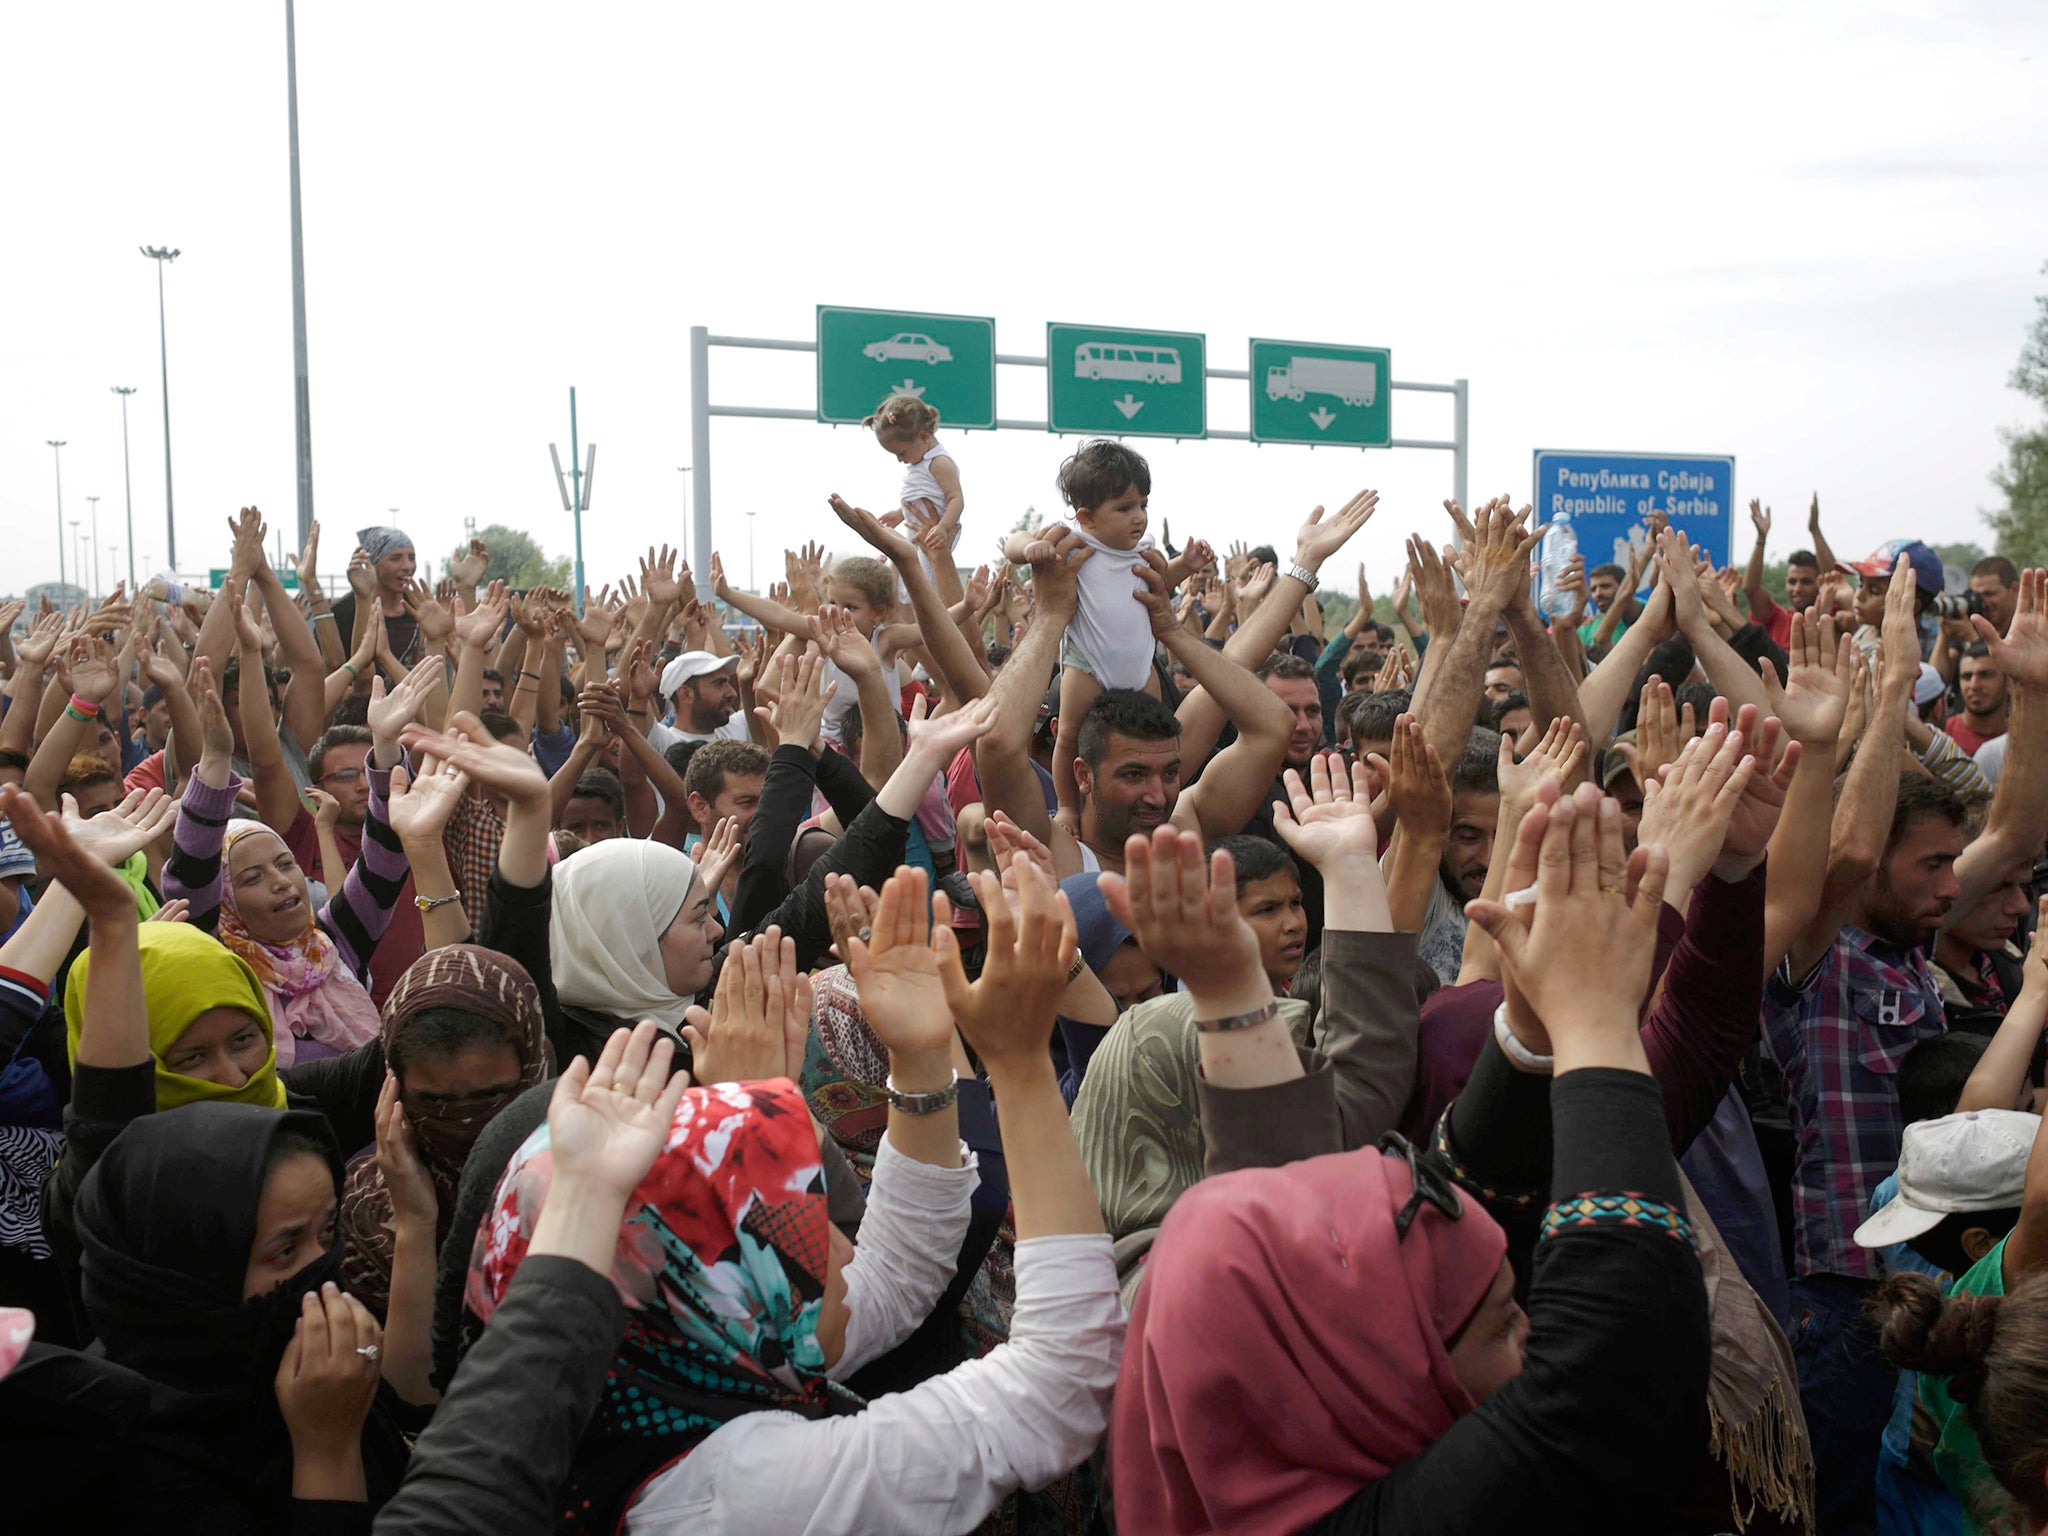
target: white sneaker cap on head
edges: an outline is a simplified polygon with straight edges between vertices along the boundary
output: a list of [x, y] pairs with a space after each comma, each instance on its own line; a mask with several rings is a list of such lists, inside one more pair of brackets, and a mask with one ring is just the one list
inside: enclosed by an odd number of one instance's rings
[[2008, 1208], [2021, 1203], [2028, 1160], [2042, 1119], [2036, 1114], [2010, 1110], [1979, 1110], [1909, 1124], [1904, 1131], [1896, 1197], [1857, 1228], [1853, 1238], [1862, 1248], [1884, 1248], [1928, 1232], [1950, 1213]]

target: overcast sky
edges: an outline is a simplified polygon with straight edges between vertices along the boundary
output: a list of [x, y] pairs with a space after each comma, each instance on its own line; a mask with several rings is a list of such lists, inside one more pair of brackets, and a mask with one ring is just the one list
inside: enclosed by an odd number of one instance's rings
[[[685, 540], [689, 330], [808, 339], [817, 302], [994, 315], [1004, 352], [1041, 352], [1049, 319], [1206, 332], [1213, 367], [1243, 367], [1249, 335], [1391, 346], [1397, 378], [1471, 381], [1472, 493], [1529, 496], [1535, 447], [1734, 453], [1738, 493], [1774, 503], [1786, 551], [1817, 488], [1832, 543], [1847, 556], [1898, 534], [1982, 541], [2000, 428], [2031, 408], [2004, 383], [2048, 275], [2048, 5], [1999, 3], [1467, 6], [1189, 7], [1104, 4], [958, 7], [391, 4], [302, 0], [297, 32], [316, 502], [337, 574], [357, 526], [397, 518], [428, 556], [447, 552], [468, 518], [526, 526], [554, 553], [571, 547], [546, 448], [568, 440], [567, 387], [600, 454], [585, 547], [593, 581], [618, 573], [650, 539]], [[108, 4], [13, 7], [0, 179], [13, 233], [0, 248], [0, 591], [57, 575], [51, 438], [63, 438], [65, 518], [99, 494], [102, 546], [124, 545], [119, 406], [109, 386], [130, 383], [136, 546], [163, 564], [164, 470], [154, 271], [138, 244], [182, 247], [167, 283], [180, 568], [221, 563], [227, 513], [253, 501], [292, 539], [295, 499], [283, 0]], [[1384, 590], [1405, 530], [1444, 535], [1449, 455], [1197, 443], [1145, 445], [1174, 535], [1282, 538], [1310, 506], [1378, 486], [1381, 510], [1356, 545]], [[825, 494], [893, 506], [901, 471], [858, 429], [719, 419], [712, 429], [715, 538], [744, 581], [749, 510], [759, 513], [761, 562], [807, 536], [846, 546]], [[1007, 431], [953, 435], [976, 554], [1029, 502], [1048, 510], [1061, 440]], [[717, 402], [810, 407], [808, 355], [713, 352]], [[1447, 436], [1447, 399], [1396, 396], [1397, 435]], [[1043, 373], [1001, 369], [1002, 414], [1043, 419]], [[1245, 385], [1211, 384], [1211, 425], [1244, 426]]]

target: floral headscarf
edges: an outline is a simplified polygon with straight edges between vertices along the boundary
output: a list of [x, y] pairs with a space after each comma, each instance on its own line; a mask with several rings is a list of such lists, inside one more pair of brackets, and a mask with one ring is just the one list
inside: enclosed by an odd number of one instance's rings
[[865, 1018], [856, 989], [845, 965], [837, 965], [814, 975], [812, 1025], [802, 1070], [802, 1085], [811, 1110], [864, 1177], [868, 1177], [887, 1122], [888, 1052]]
[[[627, 1326], [561, 1506], [589, 1529], [610, 1531], [606, 1512], [622, 1508], [643, 1481], [729, 1421], [749, 1412], [774, 1409], [822, 1417], [836, 1401], [817, 1331], [825, 1292], [829, 1231], [822, 1164], [810, 1117], [794, 1083], [779, 1081], [692, 1088], [679, 1101], [665, 1150], [628, 1202], [610, 1275], [627, 1307]], [[549, 1126], [542, 1124], [512, 1157], [477, 1236], [465, 1303], [485, 1323], [493, 1316], [526, 1253], [552, 1180]]]
[[[552, 1065], [537, 988], [522, 965], [494, 950], [466, 943], [430, 950], [405, 971], [385, 1003], [381, 1039], [387, 1063], [402, 1053], [394, 1050], [407, 1026], [431, 1009], [451, 1009], [497, 1024], [509, 1035], [520, 1065], [517, 1086], [506, 1092], [481, 1094], [430, 1104], [404, 1104], [405, 1117], [414, 1130], [419, 1157], [435, 1187], [438, 1206], [437, 1246], [452, 1225], [467, 1154], [484, 1126], [519, 1095], [548, 1076]], [[392, 1200], [373, 1146], [360, 1153], [348, 1164], [339, 1220], [349, 1248], [343, 1276], [348, 1290], [381, 1316], [387, 1303], [394, 1248]]]
[[258, 940], [242, 922], [228, 865], [232, 848], [240, 838], [257, 833], [277, 835], [261, 822], [239, 817], [229, 823], [222, 846], [221, 901], [216, 933], [220, 942], [250, 965], [265, 991], [275, 1023], [279, 1066], [293, 1064], [295, 1039], [314, 1039], [343, 1054], [377, 1036], [379, 1022], [377, 1010], [365, 989], [346, 968], [333, 941], [316, 921], [309, 906], [304, 931], [282, 944]]

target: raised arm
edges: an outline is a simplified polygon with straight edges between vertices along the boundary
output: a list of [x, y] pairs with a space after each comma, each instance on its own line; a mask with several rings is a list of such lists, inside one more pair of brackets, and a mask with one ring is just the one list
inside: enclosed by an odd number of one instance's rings
[[1736, 708], [1746, 703], [1767, 711], [1770, 702], [1755, 668], [1742, 658], [1715, 629], [1700, 584], [1713, 578], [1700, 574], [1692, 547], [1684, 534], [1668, 527], [1658, 537], [1659, 558], [1673, 593], [1676, 622], [1714, 688]]
[[1820, 569], [1824, 574], [1835, 571], [1838, 561], [1821, 528], [1817, 490], [1812, 495], [1809, 513], [1808, 528]]
[[713, 551], [710, 574], [712, 594], [716, 600], [755, 619], [765, 626], [786, 634], [803, 633], [803, 616], [779, 603], [732, 587], [727, 579], [720, 554]]
[[[1424, 701], [1419, 695], [1414, 709], [1423, 722], [1425, 739], [1444, 764], [1455, 764], [1462, 755], [1472, 730], [1485, 667], [1491, 655], [1496, 622], [1529, 584], [1528, 558], [1538, 536], [1523, 527], [1522, 514], [1512, 513], [1504, 497], [1476, 508], [1471, 520], [1472, 533], [1459, 558], [1470, 601], [1457, 632]], [[1432, 660], [1438, 648], [1430, 646]]]
[[449, 699], [449, 713], [479, 713], [489, 650], [504, 624], [509, 608], [503, 581], [493, 581], [466, 611], [459, 607], [454, 625], [454, 639], [457, 651], [455, 676]]
[[1827, 878], [1833, 809], [1834, 753], [1844, 722], [1854, 671], [1854, 645], [1847, 633], [1837, 636], [1832, 618], [1824, 616], [1814, 623], [1804, 614], [1792, 615], [1788, 673], [1783, 686], [1768, 663], [1761, 679], [1770, 697], [1770, 710], [1801, 754], [1787, 790], [1784, 809], [1769, 845], [1763, 966], [1768, 973], [1784, 958], [1796, 938], [1817, 918]]
[[[281, 699], [285, 722], [298, 742], [308, 747], [324, 728], [327, 715], [325, 692], [327, 670], [320, 644], [307, 620], [286, 591], [262, 550], [266, 528], [258, 509], [246, 506], [229, 525], [235, 548], [234, 570], [252, 582], [262, 596], [276, 637], [279, 660], [290, 674]], [[244, 555], [244, 543], [253, 544], [253, 559]]]
[[1558, 718], [1576, 722], [1585, 730], [1587, 724], [1579, 694], [1579, 680], [1564, 658], [1532, 596], [1529, 583], [1524, 581], [1516, 589], [1503, 614], [1525, 679], [1535, 725], [1539, 731]]
[[[60, 686], [69, 688], [70, 696], [58, 716], [44, 732], [23, 780], [24, 788], [41, 803], [56, 803], [58, 785], [72, 756], [85, 748], [108, 701], [115, 696], [119, 678], [114, 649], [104, 640], [89, 634], [78, 634], [67, 642], [57, 672]], [[25, 709], [27, 701], [16, 701], [15, 710]]]
[[1661, 573], [1639, 620], [1614, 644], [1578, 689], [1581, 711], [1588, 728], [1589, 747], [1596, 753], [1612, 741], [1618, 719], [1654, 646], [1670, 636], [1673, 622], [1673, 591]]
[[1771, 510], [1761, 504], [1759, 498], [1752, 498], [1749, 504], [1749, 513], [1756, 535], [1745, 573], [1744, 588], [1752, 621], [1764, 623], [1774, 603], [1764, 583], [1767, 538], [1772, 525]]
[[1069, 874], [1079, 868], [1075, 842], [1063, 827], [1055, 834], [1029, 753], [1040, 704], [1044, 700], [1056, 667], [1066, 626], [1077, 610], [1078, 588], [1074, 573], [1094, 552], [1075, 533], [1063, 530], [1052, 542], [1052, 555], [1032, 568], [1038, 607], [987, 696], [995, 701], [995, 725], [976, 750], [976, 768], [988, 813], [1003, 811], [1012, 821], [1052, 847], [1058, 867]]
[[[1983, 831], [1957, 860], [1955, 874], [1962, 892], [1952, 910], [1966, 911], [2000, 879], [2016, 858], [2037, 858], [2048, 836], [2048, 797], [2039, 790], [2048, 773], [2048, 571], [2030, 569], [2022, 572], [2018, 605], [2008, 633], [2001, 637], [1992, 623], [1980, 614], [1971, 619], [2008, 681], [2011, 699], [2010, 744]], [[1917, 644], [1911, 659], [1917, 663]]]
[[259, 819], [283, 836], [300, 811], [300, 791], [285, 761], [276, 718], [272, 715], [258, 628], [254, 616], [246, 607], [238, 604], [237, 653], [241, 679], [238, 694], [238, 709], [243, 728], [243, 740], [251, 769]]
[[[910, 596], [923, 642], [938, 668], [949, 697], [959, 703], [978, 698], [988, 691], [990, 679], [964, 636], [947, 614], [945, 602], [925, 573], [914, 546], [897, 531], [883, 527], [873, 515], [834, 495], [829, 501], [836, 516], [891, 563]], [[943, 552], [934, 559], [950, 563], [950, 554]], [[863, 716], [867, 719], [867, 703], [862, 701]], [[800, 624], [797, 633], [807, 632]]]

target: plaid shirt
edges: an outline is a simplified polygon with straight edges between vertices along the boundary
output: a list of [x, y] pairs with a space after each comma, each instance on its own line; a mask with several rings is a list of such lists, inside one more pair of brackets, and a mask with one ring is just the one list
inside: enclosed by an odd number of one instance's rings
[[1786, 1079], [1796, 1156], [1794, 1183], [1795, 1256], [1798, 1273], [1881, 1279], [1882, 1266], [1852, 1239], [1877, 1185], [1897, 1167], [1903, 1131], [1895, 1082], [1899, 1064], [1915, 1043], [1945, 1031], [1945, 1015], [1937, 981], [1922, 951], [1903, 952], [1862, 929], [1845, 923], [1834, 945], [1806, 978], [1796, 983], [1783, 965], [1766, 987], [1763, 1015], [1767, 1042]]
[[444, 831], [443, 842], [453, 876], [474, 936], [482, 932], [488, 881], [496, 866], [505, 826], [487, 794], [473, 786], [463, 796]]

